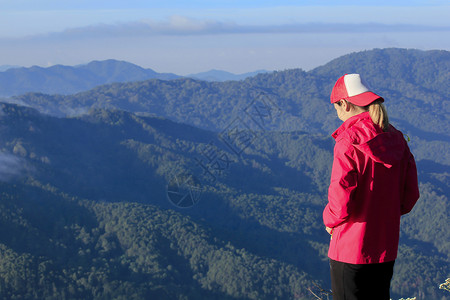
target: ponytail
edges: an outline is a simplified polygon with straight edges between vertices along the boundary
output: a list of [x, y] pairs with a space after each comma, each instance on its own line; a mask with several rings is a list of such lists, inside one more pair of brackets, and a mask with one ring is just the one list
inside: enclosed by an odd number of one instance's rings
[[389, 126], [389, 121], [387, 111], [384, 105], [380, 100], [376, 100], [369, 105], [368, 108], [369, 113], [374, 124], [377, 124], [382, 130], [386, 132], [388, 130]]

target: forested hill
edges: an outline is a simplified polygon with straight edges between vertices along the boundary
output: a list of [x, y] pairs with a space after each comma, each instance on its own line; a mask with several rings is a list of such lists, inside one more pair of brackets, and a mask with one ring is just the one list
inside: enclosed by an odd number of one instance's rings
[[[383, 65], [383, 80], [372, 73], [367, 80], [385, 97], [393, 124], [406, 132], [419, 169], [421, 198], [411, 214], [403, 218], [400, 248], [392, 286], [393, 298], [449, 299], [437, 286], [450, 276], [448, 268], [450, 260], [449, 205], [450, 181], [448, 84], [415, 86], [416, 74], [426, 74], [424, 67], [431, 68], [432, 79], [421, 76], [425, 82], [448, 77], [448, 52], [395, 49], [385, 49], [350, 54], [313, 71], [291, 70], [261, 75], [238, 82], [213, 83], [189, 79], [157, 80], [101, 86], [90, 91], [69, 96], [29, 94], [11, 99], [20, 104], [0, 103], [0, 298], [11, 299], [315, 299], [308, 289], [321, 293], [315, 285], [330, 288], [326, 254], [329, 238], [323, 228], [321, 214], [325, 205], [334, 143], [330, 134], [339, 124], [328, 99], [331, 87], [341, 72], [365, 72], [371, 59]], [[401, 66], [411, 76], [395, 77], [394, 65]]]
[[[97, 299], [126, 297], [130, 299], [152, 298], [179, 299], [312, 299], [308, 287], [318, 293], [315, 283], [329, 288], [326, 252], [329, 237], [323, 229], [321, 213], [326, 201], [326, 190], [332, 156], [332, 142], [329, 137], [298, 132], [280, 132], [260, 131], [241, 153], [234, 153], [219, 134], [158, 118], [144, 117], [122, 111], [93, 110], [89, 114], [75, 118], [59, 118], [43, 115], [32, 109], [3, 103], [0, 121], [1, 136], [0, 233], [1, 260], [0, 295], [4, 298], [39, 299]], [[412, 214], [403, 219], [402, 239], [393, 288], [395, 295], [422, 295], [421, 299], [438, 299], [437, 283], [448, 275], [449, 252], [448, 233], [445, 228], [448, 220], [448, 188], [445, 171], [434, 168], [421, 182], [421, 200]]]
[[[4, 104], [0, 121], [2, 150], [0, 235], [1, 259], [0, 294], [2, 298], [41, 299], [108, 299], [125, 297], [129, 299], [157, 298], [165, 299], [309, 299], [307, 288], [326, 277], [327, 270], [323, 255], [327, 238], [319, 221], [322, 200], [317, 193], [328, 170], [330, 152], [321, 148], [330, 143], [326, 139], [295, 133], [278, 136], [258, 136], [261, 140], [239, 157], [222, 147], [217, 134], [157, 118], [140, 117], [123, 111], [96, 110], [80, 118], [65, 119], [41, 115], [32, 109]], [[193, 198], [197, 204], [175, 202], [170, 193], [181, 187], [174, 183], [174, 178], [181, 180], [186, 172], [199, 179], [201, 192]], [[203, 171], [200, 160], [207, 164], [204, 150], [211, 145], [217, 145], [226, 168], [212, 170], [215, 178]], [[308, 146], [303, 160], [295, 159], [301, 154], [296, 151], [279, 154], [287, 149], [285, 144]], [[323, 162], [318, 166], [312, 161]]]

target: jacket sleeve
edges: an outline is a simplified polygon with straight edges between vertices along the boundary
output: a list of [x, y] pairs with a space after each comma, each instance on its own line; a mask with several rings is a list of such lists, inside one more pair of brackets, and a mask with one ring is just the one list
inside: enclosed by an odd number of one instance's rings
[[332, 228], [346, 221], [349, 215], [349, 209], [352, 198], [353, 192], [357, 186], [357, 175], [356, 164], [353, 158], [354, 156], [354, 150], [352, 146], [341, 140], [342, 141], [337, 142], [334, 149], [334, 159], [332, 167], [331, 178], [328, 194], [328, 203], [323, 212], [323, 221], [326, 226]]
[[402, 200], [401, 207], [401, 214], [403, 215], [409, 213], [412, 209], [416, 203], [420, 196], [419, 192], [417, 170], [414, 157], [409, 151], [409, 157], [406, 172], [405, 184], [404, 189], [404, 196]]

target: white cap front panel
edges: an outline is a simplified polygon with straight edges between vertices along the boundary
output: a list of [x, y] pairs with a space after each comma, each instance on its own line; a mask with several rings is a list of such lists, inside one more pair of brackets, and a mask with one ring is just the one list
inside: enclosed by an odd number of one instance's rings
[[363, 83], [359, 74], [346, 74], [344, 78], [345, 88], [346, 86], [347, 92], [349, 97], [355, 96], [363, 93], [369, 91], [368, 87]]

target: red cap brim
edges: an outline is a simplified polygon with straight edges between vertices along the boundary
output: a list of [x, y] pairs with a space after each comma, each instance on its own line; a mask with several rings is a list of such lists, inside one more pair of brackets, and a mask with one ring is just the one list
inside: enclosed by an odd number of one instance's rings
[[384, 99], [378, 95], [370, 91], [369, 91], [353, 96], [344, 98], [348, 101], [355, 105], [360, 106], [366, 106], [379, 99], [382, 102], [384, 102]]

